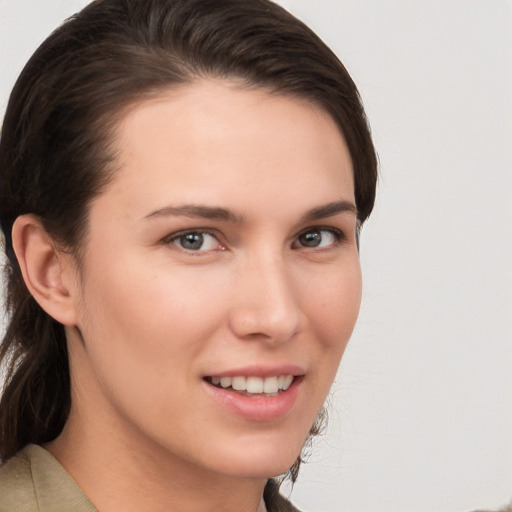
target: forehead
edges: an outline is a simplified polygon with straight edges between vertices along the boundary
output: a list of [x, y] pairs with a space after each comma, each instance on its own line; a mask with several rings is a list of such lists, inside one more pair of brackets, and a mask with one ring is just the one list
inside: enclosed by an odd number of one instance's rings
[[267, 201], [277, 201], [294, 196], [299, 200], [324, 201], [323, 195], [331, 195], [326, 199], [353, 199], [353, 180], [351, 159], [344, 140], [336, 124], [324, 110], [301, 98], [272, 94], [265, 90], [245, 88], [238, 83], [229, 81], [207, 80], [171, 89], [158, 96], [133, 105], [121, 119], [115, 133], [118, 172], [105, 194], [118, 194], [118, 201], [131, 201], [130, 211], [172, 201], [211, 203], [228, 202], [248, 206], [248, 198], [253, 197], [260, 205]]

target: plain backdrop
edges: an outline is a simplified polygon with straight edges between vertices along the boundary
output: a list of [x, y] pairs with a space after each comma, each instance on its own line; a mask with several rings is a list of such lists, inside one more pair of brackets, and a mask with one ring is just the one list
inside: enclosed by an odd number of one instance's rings
[[[291, 498], [304, 512], [420, 512], [467, 511], [504, 506], [512, 497], [512, 6], [511, 0], [284, 0], [279, 2], [312, 27], [335, 50], [360, 88], [382, 164], [377, 207], [362, 234], [361, 254], [364, 276], [364, 294], [360, 319], [346, 353], [331, 398], [329, 431], [313, 447], [310, 463], [304, 466]], [[0, 108], [2, 112], [17, 74], [35, 48], [61, 20], [88, 3], [84, 0], [0, 0]]]

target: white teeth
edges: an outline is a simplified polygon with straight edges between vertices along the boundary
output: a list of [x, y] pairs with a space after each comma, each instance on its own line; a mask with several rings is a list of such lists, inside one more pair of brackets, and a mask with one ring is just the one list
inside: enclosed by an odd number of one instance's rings
[[239, 377], [233, 377], [232, 379], [232, 383], [231, 385], [235, 390], [240, 391], [246, 390], [246, 378], [241, 376], [237, 376]]
[[248, 377], [247, 379], [246, 388], [247, 392], [252, 393], [263, 393], [264, 386], [264, 382], [262, 378], [258, 377]]
[[284, 379], [282, 390], [287, 390], [290, 386], [293, 380], [293, 376], [285, 376]]
[[232, 381], [231, 377], [221, 377], [220, 379], [220, 383], [223, 388], [231, 387]]
[[284, 391], [288, 389], [293, 381], [294, 377], [291, 375], [283, 375], [264, 378], [254, 376], [246, 377], [242, 376], [228, 377], [212, 377], [211, 381], [213, 385], [218, 386], [219, 384], [223, 388], [231, 387], [237, 391], [245, 391], [251, 394], [273, 394], [277, 393], [281, 390]]
[[266, 379], [265, 379], [263, 383], [263, 392], [266, 393], [277, 393], [279, 388], [278, 387], [278, 377], [271, 377]]

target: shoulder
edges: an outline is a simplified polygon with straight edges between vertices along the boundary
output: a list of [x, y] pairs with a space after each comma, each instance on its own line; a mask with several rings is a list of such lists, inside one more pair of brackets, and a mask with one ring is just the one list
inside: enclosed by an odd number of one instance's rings
[[301, 512], [296, 508], [285, 498], [279, 493], [279, 483], [273, 479], [269, 479], [265, 487], [264, 494], [264, 499], [266, 507], [268, 512]]
[[38, 445], [29, 445], [0, 467], [0, 512], [49, 512], [57, 510], [64, 510], [68, 512], [97, 512], [96, 508], [91, 503], [66, 471], [48, 451]]
[[15, 510], [21, 512], [27, 512], [37, 510], [37, 502], [31, 470], [30, 456], [26, 447], [16, 455], [0, 466], [0, 512], [6, 512]]

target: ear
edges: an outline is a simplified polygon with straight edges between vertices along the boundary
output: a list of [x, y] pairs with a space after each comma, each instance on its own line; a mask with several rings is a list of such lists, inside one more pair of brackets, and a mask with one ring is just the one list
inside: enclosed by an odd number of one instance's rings
[[14, 223], [12, 233], [13, 247], [26, 285], [29, 291], [42, 308], [53, 318], [64, 325], [71, 326], [76, 325], [76, 281], [72, 256], [59, 251], [56, 244], [47, 233], [38, 217], [31, 214], [27, 214], [18, 217]]

